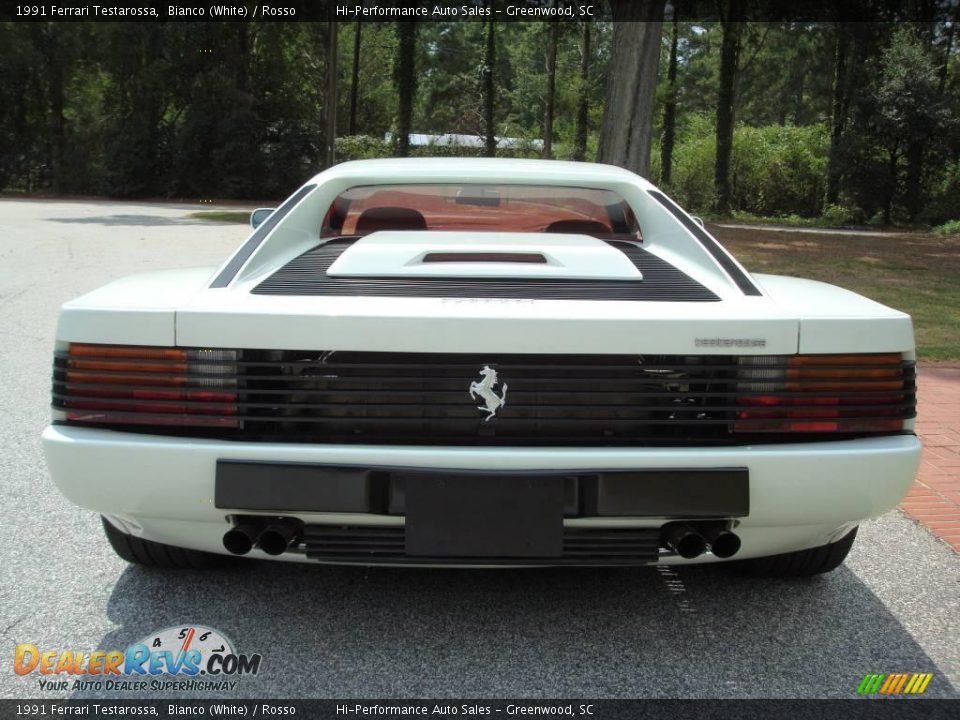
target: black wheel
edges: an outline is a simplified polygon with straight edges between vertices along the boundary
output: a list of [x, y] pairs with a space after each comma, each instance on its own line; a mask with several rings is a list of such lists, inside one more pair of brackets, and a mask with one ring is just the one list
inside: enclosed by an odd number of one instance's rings
[[172, 569], [204, 569], [222, 564], [225, 558], [216, 554], [182, 548], [142, 539], [123, 532], [117, 528], [104, 517], [101, 517], [104, 530], [109, 543], [118, 556], [130, 563], [148, 567]]
[[856, 527], [838, 541], [814, 548], [788, 553], [740, 561], [732, 563], [738, 570], [754, 576], [777, 577], [807, 577], [832, 571], [842, 564], [851, 549], [859, 529]]

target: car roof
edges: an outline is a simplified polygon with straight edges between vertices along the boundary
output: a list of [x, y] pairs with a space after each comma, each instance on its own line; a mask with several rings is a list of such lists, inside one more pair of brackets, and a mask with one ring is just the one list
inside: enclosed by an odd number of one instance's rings
[[559, 185], [588, 180], [595, 182], [599, 181], [640, 183], [647, 189], [654, 189], [653, 185], [638, 175], [617, 166], [595, 163], [531, 159], [494, 158], [432, 157], [412, 157], [349, 161], [335, 165], [314, 177], [309, 183], [321, 183], [334, 178], [350, 179], [355, 178], [368, 182], [371, 176], [378, 176], [378, 184], [389, 184], [395, 182], [432, 180], [431, 176], [447, 174], [454, 168], [458, 182], [509, 183], [511, 174], [515, 173], [528, 178], [535, 174], [546, 185]]

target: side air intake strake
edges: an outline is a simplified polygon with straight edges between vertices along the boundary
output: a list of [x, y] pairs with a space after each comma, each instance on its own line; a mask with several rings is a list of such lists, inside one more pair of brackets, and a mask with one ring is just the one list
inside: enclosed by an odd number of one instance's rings
[[300, 443], [539, 446], [653, 446], [811, 440], [904, 432], [904, 421], [915, 416], [915, 369], [898, 354], [763, 356], [664, 355], [560, 355], [452, 354], [177, 348], [74, 344], [54, 356], [53, 407], [62, 413], [55, 421], [152, 433]]

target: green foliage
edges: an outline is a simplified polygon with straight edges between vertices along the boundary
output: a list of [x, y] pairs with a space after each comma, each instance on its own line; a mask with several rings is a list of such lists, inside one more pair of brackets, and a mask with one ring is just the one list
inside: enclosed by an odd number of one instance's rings
[[336, 146], [336, 156], [338, 160], [343, 161], [389, 157], [393, 154], [394, 149], [391, 142], [375, 137], [364, 135], [337, 137], [335, 142]]
[[250, 212], [244, 211], [199, 211], [189, 214], [192, 218], [216, 222], [226, 223], [245, 224], [249, 223], [250, 219]]
[[929, 177], [929, 200], [917, 218], [919, 223], [927, 225], [938, 225], [955, 218], [960, 214], [960, 160], [948, 163], [940, 169], [932, 168]]
[[[828, 145], [826, 128], [821, 124], [802, 127], [773, 125], [758, 128], [740, 125], [735, 129], [732, 165], [732, 182], [734, 209], [756, 215], [771, 216], [789, 215], [814, 216], [820, 214]], [[686, 133], [674, 150], [673, 180], [670, 189], [682, 204], [694, 211], [707, 212], [714, 204], [715, 137], [712, 118], [700, 116], [688, 120]]]
[[[841, 206], [831, 205], [826, 208], [823, 215], [814, 217], [802, 217], [796, 214], [783, 215], [779, 216], [757, 215], [743, 211], [735, 211], [732, 216], [735, 222], [761, 226], [766, 225], [784, 226], [802, 228], [847, 228], [853, 225], [859, 225], [863, 224], [856, 216], [856, 211]], [[707, 216], [715, 220], [723, 220], [724, 218]]]
[[[365, 135], [356, 136], [338, 137], [336, 141], [336, 152], [338, 162], [354, 160], [391, 157], [396, 153], [392, 141]], [[484, 153], [483, 147], [465, 147], [443, 144], [432, 144], [427, 146], [412, 147], [410, 154], [416, 157], [481, 157]], [[500, 157], [519, 157], [534, 158], [539, 157], [539, 151], [531, 145], [522, 143], [515, 147], [497, 151]]]
[[878, 130], [886, 134], [888, 142], [894, 144], [926, 139], [933, 133], [943, 129], [948, 123], [938, 86], [938, 72], [933, 58], [913, 28], [908, 26], [895, 29], [888, 46], [883, 52], [880, 61], [881, 73], [875, 93], [879, 115]]
[[[398, 48], [395, 22], [372, 23], [362, 23], [358, 91], [357, 127], [354, 134], [380, 136], [391, 130], [397, 103], [396, 93], [391, 72], [385, 70], [391, 67]], [[339, 134], [349, 135], [349, 109], [355, 28], [354, 23], [340, 23], [338, 43], [339, 60], [338, 91], [339, 98], [338, 121]], [[318, 88], [323, 82], [322, 70], [318, 69], [315, 83]], [[419, 34], [423, 34], [428, 25], [420, 26]], [[418, 57], [418, 67], [422, 67], [423, 59]], [[418, 46], [422, 56], [423, 48], [422, 41]]]
[[933, 227], [933, 232], [938, 235], [960, 235], [960, 220], [953, 220], [944, 223], [934, 228]]
[[[681, 205], [692, 211], [705, 212], [711, 209], [715, 204], [714, 171], [716, 148], [715, 127], [712, 118], [704, 114], [689, 117], [684, 131], [678, 140], [673, 153], [673, 170], [670, 190]], [[659, 175], [659, 147], [652, 153], [654, 162], [651, 171], [655, 178]]]
[[821, 218], [827, 226], [845, 226], [858, 224], [862, 222], [863, 218], [858, 209], [847, 206], [834, 204], [829, 204], [824, 207]]
[[0, 72], [8, 80], [0, 85], [0, 105], [9, 111], [0, 114], [0, 187], [131, 197], [282, 197], [317, 168], [324, 133], [320, 125], [322, 94], [305, 72], [315, 69], [323, 51], [310, 27], [295, 23], [130, 23], [3, 24], [0, 28]]
[[734, 206], [747, 211], [767, 215], [778, 215], [792, 212], [804, 216], [818, 215], [821, 209], [828, 145], [826, 128], [820, 124], [801, 127], [773, 125], [760, 128], [741, 126], [735, 130], [732, 170]]
[[[397, 128], [398, 100], [392, 72], [399, 46], [396, 22], [362, 24], [355, 128], [349, 132], [355, 23], [339, 23], [338, 97], [326, 98], [326, 25], [308, 23], [3, 23], [0, 31], [0, 188], [7, 191], [93, 193], [127, 197], [281, 197], [322, 167], [326, 132], [323, 119], [330, 101], [338, 104], [337, 160], [392, 156], [383, 136]], [[960, 186], [960, 44], [942, 24], [866, 23], [831, 23], [750, 23], [743, 29], [737, 86], [732, 176], [734, 214], [739, 217], [774, 217], [783, 222], [831, 224], [900, 221], [934, 226], [956, 218]], [[671, 193], [692, 210], [703, 213], [714, 205], [715, 123], [721, 29], [717, 23], [684, 21], [680, 2], [676, 134]], [[418, 24], [415, 61], [417, 86], [410, 129], [415, 133], [483, 135], [484, 119], [479, 80], [485, 25], [477, 22], [433, 22]], [[547, 24], [540, 22], [495, 22], [494, 115], [497, 135], [532, 141], [542, 137], [546, 94]], [[585, 82], [579, 78], [581, 25], [563, 23], [558, 36], [553, 155], [562, 160], [572, 156], [578, 102], [586, 96], [589, 111], [588, 160], [595, 157], [612, 42], [612, 23], [591, 22], [590, 73]], [[834, 100], [843, 108], [842, 136], [832, 155], [840, 173], [840, 197], [823, 207]], [[834, 97], [835, 57], [838, 37], [848, 37], [845, 91]], [[414, 156], [479, 156], [483, 149], [438, 146], [411, 149]], [[533, 142], [497, 154], [502, 156], [538, 157]], [[659, 178], [659, 147], [653, 148], [651, 178]], [[657, 102], [666, 98], [664, 56]], [[655, 111], [654, 139], [661, 133], [662, 111]]]
[[864, 57], [852, 91], [850, 116], [839, 154], [840, 168], [844, 175], [845, 194], [866, 216], [884, 224], [895, 222], [937, 222], [951, 217], [955, 212], [944, 206], [945, 199], [933, 186], [938, 182], [950, 185], [949, 172], [943, 172], [949, 157], [955, 160], [960, 141], [957, 95], [942, 91], [941, 65], [944, 57], [937, 55], [933, 36], [924, 36], [914, 24], [903, 24], [892, 29], [884, 27], [869, 34], [859, 27], [856, 43]]

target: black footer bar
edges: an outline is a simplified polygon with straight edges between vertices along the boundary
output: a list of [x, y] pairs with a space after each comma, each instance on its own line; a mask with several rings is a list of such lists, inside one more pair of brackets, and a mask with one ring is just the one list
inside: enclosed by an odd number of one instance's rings
[[0, 700], [0, 717], [10, 718], [84, 717], [89, 718], [147, 717], [169, 718], [200, 717], [240, 718], [459, 718], [580, 718], [584, 720], [631, 718], [680, 720], [687, 718], [706, 720], [783, 717], [788, 718], [900, 719], [960, 717], [960, 699], [884, 698], [861, 698], [846, 700], [595, 700], [582, 699], [546, 700], [425, 699], [407, 700], [209, 700], [159, 699], [137, 700], [82, 699], [60, 700]]

